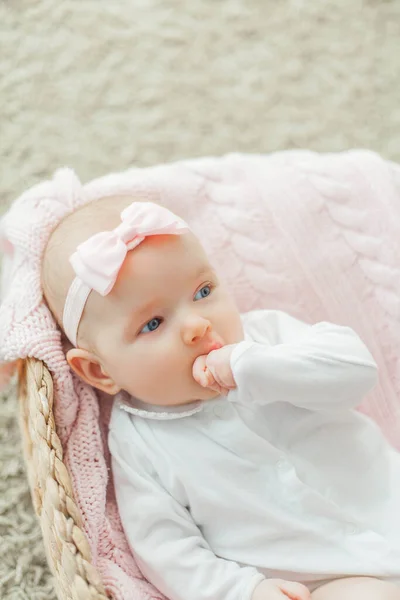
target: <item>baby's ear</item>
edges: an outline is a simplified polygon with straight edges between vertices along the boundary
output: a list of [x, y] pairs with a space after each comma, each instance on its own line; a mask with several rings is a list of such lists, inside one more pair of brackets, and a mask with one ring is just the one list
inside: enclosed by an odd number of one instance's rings
[[67, 351], [66, 356], [67, 361], [72, 370], [84, 381], [90, 385], [110, 395], [116, 395], [121, 389], [103, 369], [96, 356], [88, 351], [83, 349], [73, 348]]

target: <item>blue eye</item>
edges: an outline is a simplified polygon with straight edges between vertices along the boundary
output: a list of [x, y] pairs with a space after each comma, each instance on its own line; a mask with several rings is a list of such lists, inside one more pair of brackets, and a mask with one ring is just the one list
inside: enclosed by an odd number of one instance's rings
[[208, 285], [203, 286], [196, 294], [194, 298], [196, 300], [200, 300], [210, 295], [212, 290], [211, 285], [208, 284]]
[[162, 321], [162, 319], [158, 318], [153, 318], [144, 326], [140, 332], [141, 333], [148, 333], [156, 330], [160, 325]]

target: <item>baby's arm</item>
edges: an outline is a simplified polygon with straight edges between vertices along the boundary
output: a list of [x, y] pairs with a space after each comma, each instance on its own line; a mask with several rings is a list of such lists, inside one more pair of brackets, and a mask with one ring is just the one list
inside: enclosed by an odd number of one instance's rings
[[[357, 334], [351, 328], [322, 322], [312, 326], [302, 322], [280, 311], [255, 311], [249, 315], [249, 330], [256, 342], [242, 342], [234, 347], [230, 356], [230, 365], [237, 389], [232, 392], [232, 400], [242, 402], [252, 401], [261, 404], [267, 404], [273, 402], [288, 402], [300, 407], [315, 410], [332, 410], [353, 408], [359, 405], [366, 393], [370, 391], [377, 381], [377, 366], [369, 351]], [[217, 359], [218, 350], [213, 354]]]
[[258, 584], [265, 579], [255, 568], [241, 567], [236, 563], [216, 557], [192, 519], [188, 510], [183, 506], [163, 488], [144, 453], [137, 447], [133, 440], [123, 441], [123, 432], [111, 432], [109, 443], [113, 457], [112, 466], [119, 511], [126, 536], [139, 566], [145, 576], [164, 594], [171, 600], [250, 600]]

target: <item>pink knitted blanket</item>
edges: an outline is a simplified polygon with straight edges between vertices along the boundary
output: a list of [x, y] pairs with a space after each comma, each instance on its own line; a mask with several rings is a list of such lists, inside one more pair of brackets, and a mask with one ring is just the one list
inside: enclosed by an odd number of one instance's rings
[[93, 557], [111, 597], [120, 600], [163, 598], [140, 574], [122, 532], [108, 471], [109, 458], [106, 445], [110, 403], [72, 375], [63, 355], [58, 329], [42, 300], [40, 281], [41, 257], [51, 231], [64, 216], [83, 203], [106, 195], [129, 194], [162, 203], [185, 219], [200, 237], [218, 269], [226, 278], [242, 312], [257, 308], [279, 308], [309, 322], [324, 320], [350, 325], [359, 333], [372, 352], [380, 368], [380, 383], [365, 401], [362, 410], [370, 414], [384, 430], [390, 440], [400, 448], [400, 209], [400, 167], [366, 151], [319, 155], [303, 150], [265, 156], [232, 154], [222, 158], [198, 159], [110, 175], [82, 186], [72, 172], [64, 169], [56, 173], [53, 180], [32, 188], [16, 201], [2, 221], [3, 271], [3, 300], [0, 310], [0, 359], [5, 362], [32, 355], [45, 361], [53, 374], [56, 398], [56, 419], [75, 493], [83, 518]]

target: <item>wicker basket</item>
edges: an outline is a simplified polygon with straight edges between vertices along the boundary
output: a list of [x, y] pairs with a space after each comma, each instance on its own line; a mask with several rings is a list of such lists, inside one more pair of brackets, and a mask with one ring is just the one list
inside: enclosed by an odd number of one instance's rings
[[56, 431], [53, 410], [53, 383], [50, 373], [42, 362], [35, 359], [20, 360], [19, 371], [20, 424], [22, 433], [24, 452], [29, 482], [34, 508], [40, 522], [48, 564], [55, 579], [54, 584], [57, 595], [60, 600], [108, 600], [99, 574], [91, 562], [90, 548], [85, 534], [82, 529], [82, 520], [74, 499], [70, 478], [63, 461], [63, 451]]

